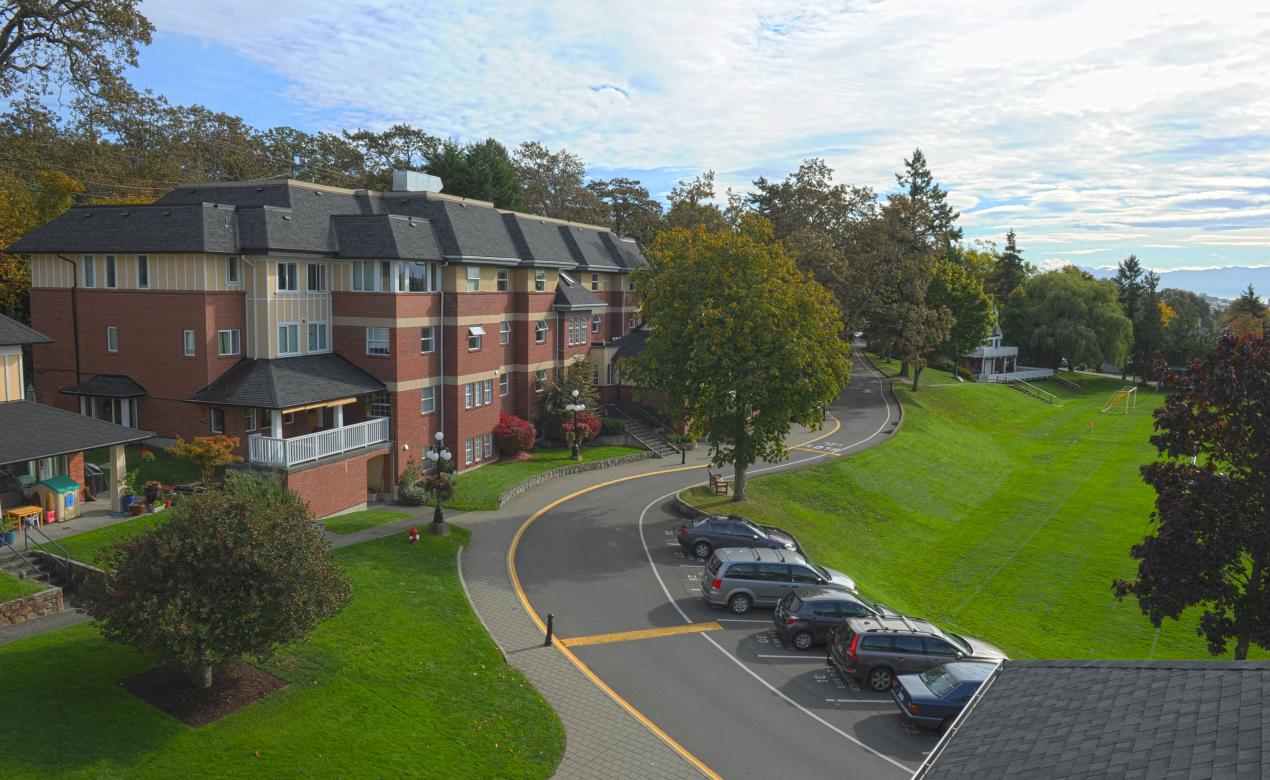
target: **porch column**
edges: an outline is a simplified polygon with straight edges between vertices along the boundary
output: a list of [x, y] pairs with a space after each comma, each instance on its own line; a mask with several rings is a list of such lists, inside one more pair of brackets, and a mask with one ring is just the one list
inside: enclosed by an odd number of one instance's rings
[[122, 494], [122, 483], [125, 475], [126, 465], [125, 446], [120, 444], [111, 446], [110, 451], [110, 508], [112, 512], [122, 512], [121, 500]]
[[334, 414], [333, 427], [338, 428], [343, 427], [344, 423], [343, 418], [343, 405], [338, 405], [334, 407]]
[[283, 431], [282, 427], [283, 423], [282, 418], [282, 409], [274, 409], [271, 415], [271, 437], [277, 439], [283, 439]]

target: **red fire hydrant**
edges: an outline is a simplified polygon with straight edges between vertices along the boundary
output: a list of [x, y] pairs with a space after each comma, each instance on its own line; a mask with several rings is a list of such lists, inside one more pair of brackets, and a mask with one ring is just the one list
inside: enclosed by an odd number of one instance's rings
[[419, 532], [417, 527], [411, 527], [409, 534], [409, 542], [412, 544], [417, 543], [419, 536]]

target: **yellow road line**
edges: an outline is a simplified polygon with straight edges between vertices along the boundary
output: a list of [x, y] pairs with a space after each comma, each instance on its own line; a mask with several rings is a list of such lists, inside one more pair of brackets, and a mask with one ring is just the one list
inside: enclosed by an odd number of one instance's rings
[[629, 641], [645, 639], [722, 630], [723, 626], [714, 620], [709, 622], [689, 624], [677, 626], [628, 631], [568, 638], [562, 638], [558, 641], [566, 647], [573, 647]]

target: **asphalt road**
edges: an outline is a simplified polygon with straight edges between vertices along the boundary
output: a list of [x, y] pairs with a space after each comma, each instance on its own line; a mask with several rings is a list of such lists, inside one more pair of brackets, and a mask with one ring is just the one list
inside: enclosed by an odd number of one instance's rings
[[[526, 595], [541, 618], [553, 612], [557, 637], [569, 638], [718, 621], [722, 630], [577, 646], [572, 650], [602, 680], [714, 771], [726, 778], [782, 776], [907, 778], [936, 744], [937, 735], [908, 726], [887, 694], [876, 694], [826, 667], [823, 645], [804, 653], [781, 645], [772, 632], [771, 610], [756, 609], [740, 619], [703, 603], [695, 583], [704, 563], [680, 552], [674, 534], [681, 519], [669, 506], [673, 493], [704, 480], [701, 469], [622, 482], [583, 494], [555, 507], [526, 529], [516, 553], [516, 567]], [[873, 369], [857, 357], [851, 384], [829, 410], [843, 424], [833, 435], [796, 452], [783, 464], [757, 464], [751, 474], [811, 464], [877, 444], [898, 424], [898, 412]]]

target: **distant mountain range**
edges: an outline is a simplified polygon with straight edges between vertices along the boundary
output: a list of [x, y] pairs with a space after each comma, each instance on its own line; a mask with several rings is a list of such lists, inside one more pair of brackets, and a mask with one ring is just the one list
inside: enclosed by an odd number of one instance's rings
[[[1246, 267], [1233, 266], [1198, 270], [1157, 271], [1161, 279], [1160, 289], [1175, 288], [1225, 299], [1233, 299], [1239, 296], [1250, 283], [1264, 301], [1270, 293], [1270, 266], [1258, 267]], [[1082, 268], [1099, 278], [1113, 278], [1116, 273], [1115, 268]]]

